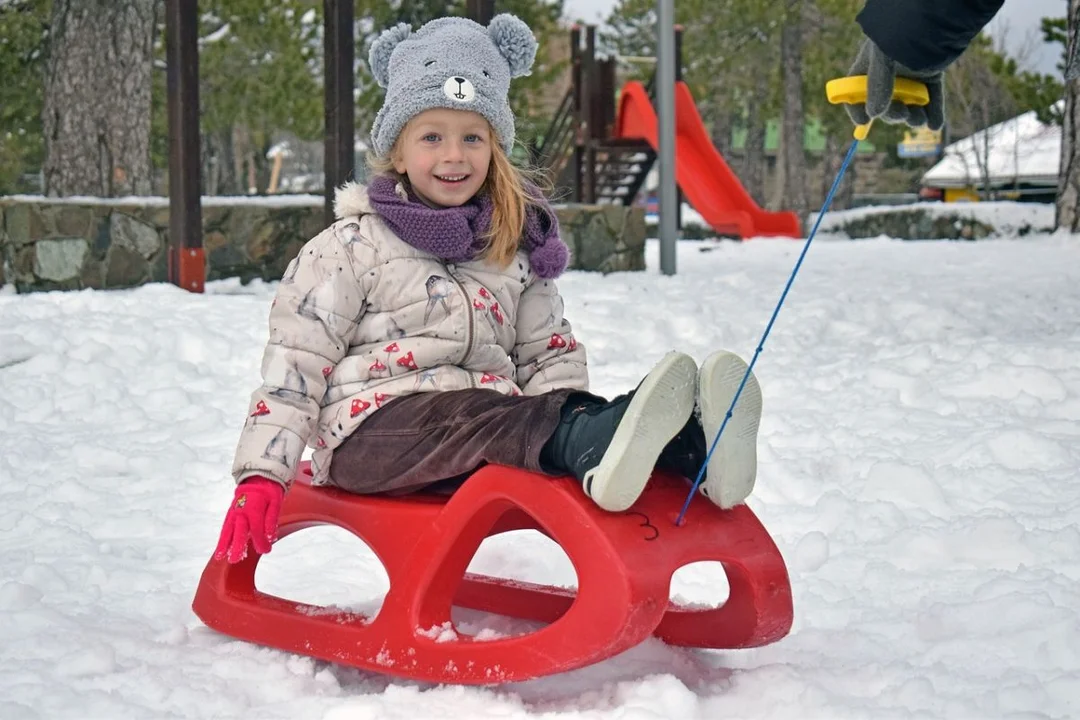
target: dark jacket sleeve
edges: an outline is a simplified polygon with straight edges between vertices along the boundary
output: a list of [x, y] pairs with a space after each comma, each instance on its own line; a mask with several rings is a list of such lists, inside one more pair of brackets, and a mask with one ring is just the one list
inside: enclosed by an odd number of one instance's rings
[[856, 18], [864, 32], [887, 56], [913, 70], [923, 71], [944, 69], [961, 55], [970, 42], [1001, 8], [1004, 0], [869, 0]]

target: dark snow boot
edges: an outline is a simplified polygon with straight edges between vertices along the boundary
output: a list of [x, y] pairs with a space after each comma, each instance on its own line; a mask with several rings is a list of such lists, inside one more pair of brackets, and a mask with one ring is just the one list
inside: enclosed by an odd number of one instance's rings
[[571, 396], [563, 408], [561, 421], [541, 452], [541, 462], [546, 467], [572, 474], [582, 482], [585, 493], [604, 510], [616, 512], [628, 509], [642, 493], [664, 448], [686, 423], [694, 408], [697, 379], [697, 365], [689, 355], [673, 352], [664, 357], [633, 392], [605, 402], [581, 396]]
[[680, 431], [666, 446], [657, 461], [657, 469], [669, 472], [693, 482], [704, 464], [708, 451], [708, 445], [700, 419], [695, 412]]

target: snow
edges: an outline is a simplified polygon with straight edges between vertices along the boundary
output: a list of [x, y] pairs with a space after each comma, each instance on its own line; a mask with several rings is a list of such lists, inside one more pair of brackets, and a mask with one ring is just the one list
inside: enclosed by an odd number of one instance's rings
[[275, 144], [266, 152], [265, 157], [268, 159], [274, 159], [280, 155], [284, 159], [288, 159], [294, 155], [289, 142], [284, 141]]
[[[116, 207], [138, 206], [143, 207], [169, 207], [169, 198], [165, 196], [127, 196], [111, 198], [84, 196], [49, 197], [37, 195], [5, 195], [0, 200], [27, 203], [44, 203], [52, 205], [62, 204]], [[323, 195], [305, 194], [283, 194], [279, 195], [259, 196], [246, 195], [240, 196], [201, 196], [201, 207], [223, 207], [261, 205], [269, 207], [304, 207], [311, 206], [322, 207], [325, 201]]]
[[226, 21], [221, 27], [204, 37], [199, 39], [200, 45], [205, 45], [217, 42], [229, 36], [231, 32], [231, 24]]
[[[683, 202], [681, 208], [681, 221], [684, 226], [693, 224], [703, 227], [709, 227], [708, 222], [688, 203]], [[659, 212], [646, 212], [645, 219], [646, 224], [650, 226], [654, 226], [659, 224]]]
[[[266, 153], [266, 158], [271, 159], [280, 154], [285, 158], [289, 158], [293, 156], [292, 141], [283, 141], [273, 145]], [[368, 146], [364, 140], [358, 136], [354, 138], [354, 152], [359, 154], [367, 152]]]
[[[1080, 338], [1079, 237], [1043, 234], [1018, 240], [907, 243], [885, 239], [814, 244], [756, 367], [765, 397], [758, 486], [749, 504], [770, 530], [789, 565], [796, 613], [791, 635], [765, 648], [728, 652], [677, 649], [652, 640], [600, 664], [558, 676], [501, 687], [434, 686], [351, 669], [236, 641], [203, 627], [189, 606], [233, 490], [228, 468], [259, 366], [273, 284], [210, 283], [204, 296], [167, 287], [0, 296], [0, 716], [6, 718], [555, 718], [576, 720], [679, 718], [1063, 718], [1080, 716]], [[752, 353], [802, 245], [795, 240], [679, 244], [677, 277], [659, 275], [657, 243], [648, 244], [648, 272], [607, 275], [571, 272], [560, 281], [574, 327], [589, 349], [595, 392], [612, 395], [627, 390], [671, 347], [701, 358], [717, 347]], [[283, 539], [259, 567], [258, 584], [271, 593], [368, 614], [380, 605], [388, 579], [372, 553], [344, 531], [316, 527]], [[534, 533], [516, 533], [485, 542], [471, 569], [539, 582], [573, 585], [574, 569], [554, 543]], [[677, 573], [672, 593], [689, 602], [712, 606], [724, 598], [723, 572], [714, 564], [695, 564]], [[493, 639], [522, 630], [514, 621], [473, 612], [432, 633], [477, 632]]]
[[931, 187], [957, 187], [982, 186], [984, 176], [989, 177], [993, 187], [1009, 186], [1015, 183], [1031, 183], [1056, 186], [1059, 174], [1061, 139], [1061, 126], [1039, 122], [1035, 111], [1030, 111], [967, 137], [946, 147], [942, 159], [923, 176], [921, 184]]

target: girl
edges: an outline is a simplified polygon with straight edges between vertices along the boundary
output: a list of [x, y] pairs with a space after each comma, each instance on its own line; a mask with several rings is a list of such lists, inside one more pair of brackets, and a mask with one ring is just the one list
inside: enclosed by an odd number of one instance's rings
[[[747, 367], [728, 352], [714, 355], [699, 369], [688, 355], [670, 352], [632, 392], [609, 401], [589, 393], [585, 351], [565, 317], [555, 282], [570, 259], [551, 208], [509, 162], [515, 127], [507, 100], [510, 78], [530, 72], [537, 42], [524, 22], [504, 13], [485, 28], [464, 18], [438, 18], [414, 33], [404, 23], [383, 33], [371, 48], [369, 63], [387, 97], [373, 124], [371, 165], [376, 174], [367, 187], [349, 183], [336, 193], [336, 222], [308, 243], [286, 269], [270, 313], [270, 337], [262, 363], [263, 385], [254, 392], [232, 470], [238, 484], [215, 554], [236, 563], [246, 555], [249, 540], [257, 553], [269, 552], [276, 533], [279, 507], [307, 444], [312, 447], [313, 482], [360, 493], [406, 493], [437, 484], [454, 486], [487, 462], [580, 479], [585, 493], [604, 510], [623, 511], [634, 503], [656, 467], [694, 478]], [[710, 465], [702, 491], [723, 508], [742, 502], [754, 485], [761, 394], [752, 376]]]

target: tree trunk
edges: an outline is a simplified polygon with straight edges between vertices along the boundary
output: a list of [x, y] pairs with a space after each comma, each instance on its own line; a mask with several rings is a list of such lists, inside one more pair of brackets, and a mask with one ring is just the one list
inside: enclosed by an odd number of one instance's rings
[[[837, 157], [837, 151], [838, 145], [833, 135], [827, 134], [825, 138], [825, 143], [820, 161], [820, 187], [818, 197], [814, 199], [815, 206], [820, 206], [829, 193], [842, 159]], [[841, 209], [838, 204], [839, 196], [833, 200], [832, 209]], [[838, 189], [837, 195], [841, 194]]]
[[[1060, 164], [1056, 210], [1056, 227], [1065, 229], [1074, 233], [1080, 231], [1080, 154], [1078, 144], [1080, 137], [1080, 110], [1077, 105], [1077, 96], [1080, 91], [1080, 79], [1065, 82], [1065, 105], [1063, 121]], [[1080, 37], [1080, 0], [1068, 0], [1068, 48], [1074, 48]]]
[[804, 0], [791, 0], [781, 33], [781, 65], [783, 96], [783, 106], [778, 163], [776, 207], [796, 211], [804, 220], [808, 211], [806, 188], [807, 164], [804, 145], [804, 127], [802, 61], [802, 41], [804, 29]]
[[150, 160], [151, 86], [156, 0], [53, 0], [50, 49], [45, 78], [43, 119], [45, 146], [44, 191], [49, 196], [85, 195], [102, 197], [151, 194], [153, 179]]
[[746, 121], [747, 125], [747, 133], [745, 142], [743, 167], [741, 177], [747, 190], [758, 204], [764, 206], [766, 201], [765, 196], [766, 161], [765, 151], [766, 139], [766, 124], [762, 109], [760, 97], [754, 93], [748, 100]]
[[235, 189], [230, 194], [246, 196], [248, 189], [246, 160], [249, 152], [249, 137], [246, 127], [238, 125], [232, 128], [232, 152], [233, 174]]
[[714, 146], [721, 155], [726, 159], [730, 157], [732, 144], [731, 140], [733, 127], [733, 113], [726, 109], [717, 108], [712, 112], [711, 135], [711, 140]]
[[232, 127], [203, 135], [204, 154], [205, 158], [203, 176], [206, 180], [206, 186], [205, 191], [207, 195], [232, 195], [243, 194], [240, 190], [237, 180], [237, 173], [233, 139], [234, 135]]
[[852, 208], [854, 202], [854, 197], [858, 179], [858, 166], [859, 164], [858, 153], [852, 160], [837, 192], [837, 197], [834, 207], [839, 210]]
[[254, 182], [257, 194], [265, 194], [270, 183], [271, 169], [271, 161], [266, 157], [271, 146], [267, 139], [268, 135], [260, 131], [253, 139], [253, 154], [252, 158]]

